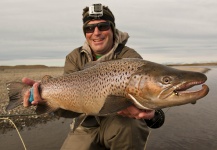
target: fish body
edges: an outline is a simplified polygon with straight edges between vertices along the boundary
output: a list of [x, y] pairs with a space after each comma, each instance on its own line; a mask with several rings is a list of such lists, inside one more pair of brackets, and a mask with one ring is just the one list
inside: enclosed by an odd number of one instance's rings
[[[127, 58], [125, 59], [121, 59], [102, 62], [97, 63], [83, 70], [66, 75], [53, 78], [49, 76], [45, 76], [40, 83], [39, 90], [44, 103], [37, 106], [36, 112], [39, 114], [43, 113], [52, 112], [60, 108], [78, 113], [82, 113], [88, 115], [94, 115], [98, 116], [112, 114], [133, 104], [141, 109], [159, 109], [167, 107], [176, 106], [194, 102], [208, 94], [209, 88], [204, 84], [201, 90], [195, 91], [186, 91], [187, 89], [196, 85], [202, 84], [208, 79], [203, 73], [179, 70], [163, 65], [141, 59]], [[12, 109], [22, 102], [24, 93], [31, 88], [31, 87], [19, 82], [9, 82], [7, 86], [10, 102], [6, 109], [8, 110]]]

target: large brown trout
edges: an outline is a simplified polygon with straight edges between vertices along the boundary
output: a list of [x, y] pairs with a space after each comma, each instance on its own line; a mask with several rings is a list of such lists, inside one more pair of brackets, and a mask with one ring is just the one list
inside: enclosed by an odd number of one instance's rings
[[[66, 75], [54, 78], [46, 76], [41, 80], [39, 90], [44, 103], [37, 106], [36, 113], [39, 114], [52, 112], [60, 108], [74, 112], [79, 113], [98, 116], [107, 115], [114, 113], [132, 104], [141, 109], [158, 109], [190, 103], [193, 103], [197, 100], [207, 95], [209, 90], [208, 86], [204, 84], [200, 90], [194, 91], [186, 90], [194, 86], [202, 84], [208, 79], [204, 74], [197, 72], [184, 71], [176, 69], [163, 65], [140, 59], [127, 58], [125, 59], [121, 59], [97, 63], [89, 66], [83, 70]], [[15, 108], [17, 105], [22, 103], [24, 93], [32, 87], [20, 82], [12, 82], [7, 84], [7, 90], [8, 88], [10, 102], [6, 109], [9, 110]]]

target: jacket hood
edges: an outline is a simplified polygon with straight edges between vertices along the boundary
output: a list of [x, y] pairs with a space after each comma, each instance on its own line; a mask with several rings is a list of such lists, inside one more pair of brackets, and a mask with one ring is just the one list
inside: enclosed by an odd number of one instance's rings
[[115, 36], [115, 44], [118, 43], [116, 44], [121, 44], [125, 45], [127, 42], [129, 37], [128, 33], [120, 31], [121, 30], [116, 29]]

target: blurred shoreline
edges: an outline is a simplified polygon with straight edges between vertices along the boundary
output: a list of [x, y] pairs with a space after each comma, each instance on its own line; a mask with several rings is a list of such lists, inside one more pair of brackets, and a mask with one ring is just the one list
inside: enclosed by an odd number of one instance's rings
[[[0, 65], [0, 70], [5, 69], [30, 69], [45, 68], [63, 68], [63, 66], [53, 66], [39, 65], [35, 64], [37, 65], [7, 65], [9, 66], [5, 65]], [[171, 64], [166, 64], [164, 65], [173, 66], [217, 66], [217, 62], [213, 62], [209, 63], [192, 63], [178, 64], [180, 63], [176, 64], [177, 63]]]

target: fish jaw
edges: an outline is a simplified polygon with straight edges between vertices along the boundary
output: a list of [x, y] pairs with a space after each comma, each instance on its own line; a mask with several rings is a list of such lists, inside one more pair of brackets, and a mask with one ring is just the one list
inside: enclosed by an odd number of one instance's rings
[[[126, 91], [130, 98], [137, 107], [147, 109], [158, 109], [175, 106], [182, 105], [189, 103], [194, 103], [208, 94], [209, 90], [208, 85], [204, 84], [207, 79], [206, 75], [197, 72], [181, 71], [176, 69], [172, 69], [167, 67], [156, 69], [153, 72], [152, 70], [147, 73], [134, 74], [131, 78], [129, 83], [126, 89]], [[202, 84], [202, 88], [199, 90], [193, 91], [191, 88], [195, 86], [198, 86]]]
[[194, 103], [198, 100], [204, 97], [208, 94], [209, 90], [208, 86], [205, 84], [203, 84], [201, 89], [196, 91], [188, 91], [189, 88], [192, 87], [192, 84], [186, 84], [185, 82], [185, 84], [178, 86], [175, 88], [168, 89], [162, 92], [157, 96], [158, 95], [152, 95], [152, 97], [148, 97], [150, 96], [150, 94], [146, 94], [149, 96], [144, 96], [144, 94], [135, 93], [129, 92], [129, 96], [132, 100], [135, 106], [136, 106], [141, 109], [154, 110], [160, 109], [168, 107], [177, 106], [186, 104], [190, 103]]
[[155, 108], [162, 108], [174, 106], [183, 105], [189, 103], [194, 103], [198, 100], [204, 97], [208, 94], [209, 90], [208, 86], [206, 84], [202, 84], [202, 88], [199, 90], [187, 90], [194, 86], [199, 85], [201, 84], [198, 82], [193, 82], [191, 83], [184, 83], [177, 86], [167, 91], [169, 93], [165, 94], [164, 93], [165, 91], [161, 93], [155, 101], [157, 102]]

